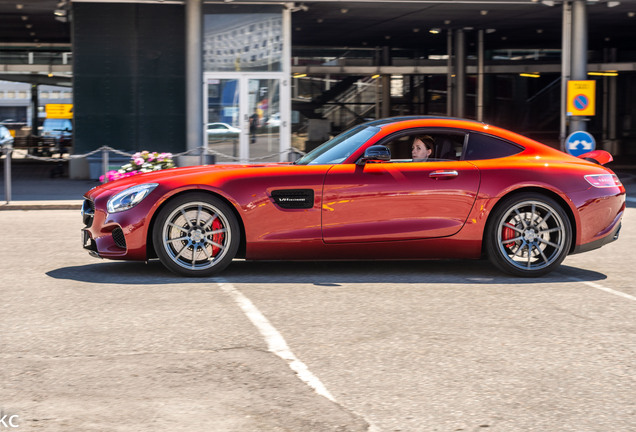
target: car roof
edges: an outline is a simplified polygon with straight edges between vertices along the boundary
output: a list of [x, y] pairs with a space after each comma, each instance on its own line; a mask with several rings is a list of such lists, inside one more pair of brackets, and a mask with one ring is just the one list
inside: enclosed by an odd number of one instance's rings
[[[491, 134], [519, 145], [532, 152], [561, 157], [565, 154], [559, 150], [540, 142], [519, 133], [483, 122], [469, 119], [444, 116], [402, 116], [392, 117], [375, 120], [362, 124], [364, 126], [372, 126], [387, 129], [387, 133], [391, 133], [399, 131], [403, 126], [409, 128], [427, 127], [436, 128], [455, 128], [458, 130], [471, 130]], [[403, 123], [411, 123], [406, 125]]]
[[374, 126], [380, 126], [385, 125], [391, 123], [407, 121], [420, 120], [451, 120], [469, 123], [473, 123], [476, 125], [482, 126], [486, 123], [482, 122], [468, 119], [454, 117], [442, 116], [435, 116], [414, 115], [410, 116], [401, 116], [391, 117], [375, 120], [370, 121], [365, 123], [365, 125]]

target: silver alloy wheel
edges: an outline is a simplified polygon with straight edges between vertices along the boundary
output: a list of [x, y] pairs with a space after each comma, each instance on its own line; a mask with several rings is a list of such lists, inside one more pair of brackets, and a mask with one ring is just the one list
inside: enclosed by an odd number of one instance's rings
[[532, 271], [544, 269], [562, 258], [564, 249], [569, 243], [567, 226], [559, 213], [545, 202], [534, 200], [520, 201], [509, 208], [499, 220], [496, 231], [497, 235], [497, 245], [502, 255], [510, 265], [522, 270]]
[[232, 231], [229, 222], [224, 213], [210, 203], [199, 201], [181, 204], [169, 214], [162, 228], [162, 245], [172, 262], [185, 269], [194, 271], [208, 269], [219, 263], [228, 252], [232, 237]]

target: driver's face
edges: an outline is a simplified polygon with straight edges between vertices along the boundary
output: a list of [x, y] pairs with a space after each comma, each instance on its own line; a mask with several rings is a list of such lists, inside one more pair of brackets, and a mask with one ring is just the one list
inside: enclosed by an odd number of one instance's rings
[[421, 140], [417, 139], [412, 143], [412, 157], [414, 161], [425, 161], [429, 157], [431, 153], [431, 149], [428, 149], [424, 143]]

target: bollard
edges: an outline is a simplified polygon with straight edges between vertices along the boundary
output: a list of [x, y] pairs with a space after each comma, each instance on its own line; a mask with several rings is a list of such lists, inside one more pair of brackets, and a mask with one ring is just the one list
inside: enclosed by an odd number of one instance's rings
[[102, 151], [102, 169], [104, 176], [103, 183], [107, 183], [108, 181], [108, 175], [107, 175], [109, 163], [108, 158], [109, 157], [107, 149], [103, 148]]
[[207, 154], [208, 152], [207, 145], [201, 147], [200, 156], [200, 165], [205, 165], [207, 162]]
[[5, 195], [6, 203], [10, 204], [12, 198], [11, 181], [11, 164], [12, 152], [13, 148], [11, 143], [3, 145], [3, 152], [6, 156], [5, 161]]

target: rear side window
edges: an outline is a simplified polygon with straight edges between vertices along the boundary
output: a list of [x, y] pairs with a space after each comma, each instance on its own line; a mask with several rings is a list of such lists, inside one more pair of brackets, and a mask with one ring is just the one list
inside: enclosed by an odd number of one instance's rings
[[471, 132], [469, 138], [464, 156], [464, 160], [477, 160], [492, 159], [510, 156], [520, 153], [524, 149], [520, 146], [512, 143], [489, 135]]

